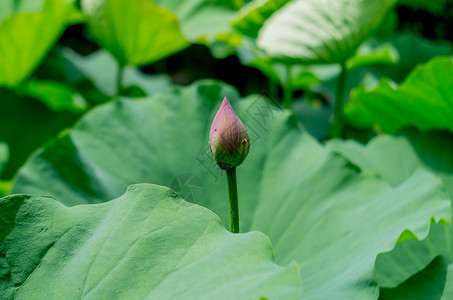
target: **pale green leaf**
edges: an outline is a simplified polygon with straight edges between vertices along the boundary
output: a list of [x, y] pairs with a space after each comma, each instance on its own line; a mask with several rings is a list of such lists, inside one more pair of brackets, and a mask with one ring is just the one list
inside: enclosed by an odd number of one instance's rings
[[274, 13], [291, 0], [255, 0], [250, 2], [241, 9], [236, 15], [232, 23], [233, 27], [241, 33], [249, 37], [257, 38], [259, 30], [267, 20]]
[[[453, 228], [444, 224], [432, 224], [428, 236], [421, 241], [410, 232], [406, 232], [399, 238], [399, 242], [392, 251], [380, 254], [376, 261], [376, 278], [380, 286], [386, 288], [381, 290], [382, 294], [380, 299], [441, 299], [450, 299], [453, 286], [451, 261], [453, 257]], [[353, 141], [344, 142], [338, 141], [329, 141], [329, 147], [342, 155], [360, 168], [362, 173], [375, 173], [395, 186], [405, 181], [419, 168], [424, 168], [437, 175], [442, 181], [446, 190], [453, 196], [453, 159], [451, 155], [453, 151], [452, 134], [447, 132], [436, 132], [420, 133], [410, 129], [403, 135], [396, 136], [384, 135], [377, 137], [365, 146]], [[438, 255], [443, 258], [433, 261]], [[442, 219], [440, 223], [446, 223]]]
[[4, 18], [14, 14], [22, 12], [23, 13], [39, 13], [43, 8], [45, 0], [7, 0], [0, 2], [0, 24]]
[[130, 65], [137, 66], [154, 62], [185, 48], [189, 45], [188, 41], [182, 35], [176, 15], [170, 11], [162, 8], [151, 1], [147, 0], [137, 0], [133, 1], [123, 0], [82, 0], [82, 6], [83, 10], [88, 17], [88, 23], [91, 33], [96, 41], [113, 55], [120, 65]]
[[29, 1], [19, 1], [19, 6], [12, 5], [15, 1], [6, 0], [6, 3], [10, 3], [12, 11], [4, 15], [0, 15], [0, 86], [4, 85], [12, 87], [16, 87], [27, 77], [32, 73], [50, 50], [65, 28], [67, 21], [67, 17], [74, 8], [73, 1], [55, 0], [46, 0], [33, 2]]
[[263, 25], [258, 34], [257, 44], [272, 57], [285, 60], [293, 60], [306, 63], [337, 63], [343, 61], [352, 56], [360, 44], [370, 36], [379, 25], [389, 8], [394, 4], [395, 0], [341, 0], [337, 1], [327, 0], [294, 0], [285, 5], [271, 16]]
[[328, 147], [332, 150], [340, 154], [360, 168], [362, 172], [371, 172], [380, 176], [393, 186], [397, 186], [409, 178], [418, 168], [422, 167], [437, 175], [446, 183], [446, 187], [451, 191], [453, 197], [453, 186], [450, 188], [453, 178], [453, 158], [450, 154], [453, 150], [453, 135], [447, 132], [433, 132], [421, 133], [415, 130], [407, 130], [402, 134], [394, 136], [384, 134], [372, 139], [366, 146], [354, 140], [342, 141], [333, 140], [328, 142]]
[[[113, 57], [107, 51], [100, 50], [86, 56], [81, 56], [69, 48], [63, 48], [60, 52], [61, 63], [67, 76], [67, 80], [72, 83], [88, 80], [100, 91], [104, 94], [111, 97], [116, 95], [117, 91], [116, 80], [117, 65]], [[141, 89], [148, 95], [156, 93], [168, 87], [171, 81], [169, 76], [165, 74], [153, 75], [149, 75], [142, 72], [137, 68], [130, 66], [125, 66], [123, 73], [123, 87], [137, 86]]]
[[421, 130], [447, 129], [453, 132], [453, 66], [452, 57], [438, 57], [415, 69], [400, 86], [396, 86], [384, 78], [375, 89], [368, 91], [363, 87], [359, 87], [352, 93], [351, 98], [345, 109], [346, 118], [351, 125], [361, 128], [370, 128], [374, 125], [379, 126], [384, 132], [394, 132], [405, 127], [415, 127]]
[[24, 84], [21, 88], [21, 93], [27, 96], [40, 100], [53, 111], [60, 111], [65, 110], [79, 113], [87, 110], [89, 105], [82, 95], [69, 86], [56, 81], [46, 80], [39, 80], [31, 79]]
[[397, 64], [399, 60], [399, 55], [395, 47], [390, 43], [384, 43], [374, 47], [368, 43], [364, 43], [357, 51], [357, 53], [349, 59], [347, 61], [347, 66], [348, 70], [356, 69], [357, 68], [368, 65], [381, 64]]
[[186, 38], [192, 42], [197, 42], [211, 44], [220, 37], [231, 33], [231, 28], [230, 24], [235, 14], [237, 9], [243, 5], [244, 0], [187, 0], [183, 1], [177, 0], [153, 0], [153, 2], [163, 8], [170, 10], [178, 17], [178, 21], [180, 25], [181, 31]]
[[125, 194], [119, 198], [100, 205], [86, 205], [68, 208], [49, 197], [20, 195], [0, 199], [0, 299], [111, 299], [116, 298], [145, 299], [296, 299], [300, 293], [300, 280], [296, 263], [282, 269], [273, 262], [269, 240], [261, 233], [231, 234], [223, 226], [219, 218], [207, 209], [186, 202], [168, 188], [147, 184], [131, 185]]

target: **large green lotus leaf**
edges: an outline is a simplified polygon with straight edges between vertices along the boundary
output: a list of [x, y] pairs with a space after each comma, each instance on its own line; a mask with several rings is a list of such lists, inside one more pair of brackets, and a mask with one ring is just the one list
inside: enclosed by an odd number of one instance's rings
[[131, 185], [125, 194], [119, 198], [99, 205], [84, 205], [68, 208], [49, 197], [21, 195], [6, 197], [0, 200], [0, 299], [31, 299], [110, 299], [115, 298], [146, 299], [297, 299], [301, 289], [297, 265], [293, 263], [285, 268], [277, 266], [274, 262], [269, 239], [261, 233], [231, 234], [226, 230], [218, 217], [207, 209], [184, 201], [174, 192], [167, 188], [148, 184]]
[[250, 2], [241, 9], [236, 15], [231, 25], [237, 30], [244, 35], [256, 38], [258, 35], [259, 30], [267, 20], [274, 13], [291, 0], [255, 0]]
[[[425, 200], [438, 198], [444, 205], [443, 218], [449, 219], [449, 204], [439, 180], [424, 172], [418, 172], [402, 184], [393, 189], [376, 177], [369, 175], [359, 175], [341, 158], [330, 155], [311, 173], [309, 169], [306, 175], [300, 172], [298, 176], [291, 176], [292, 172], [285, 172], [286, 176], [277, 174], [282, 174], [281, 170], [289, 168], [276, 159], [267, 162], [261, 186], [260, 200], [251, 227], [265, 232], [273, 243], [277, 262], [282, 263], [295, 259], [300, 265], [306, 299], [377, 299], [378, 291], [373, 272], [375, 258], [378, 253], [390, 250], [404, 227], [418, 236], [426, 236], [429, 221], [425, 217], [435, 212], [421, 212], [434, 208]], [[409, 226], [422, 220], [426, 222], [418, 228]], [[421, 209], [417, 214], [412, 210], [417, 206]], [[293, 168], [301, 168], [292, 160]], [[431, 184], [435, 182], [437, 187], [433, 191]], [[286, 151], [282, 147], [280, 156]], [[283, 201], [275, 201], [279, 196]]]
[[347, 66], [348, 70], [356, 69], [363, 66], [379, 64], [389, 64], [394, 65], [398, 63], [399, 59], [399, 55], [396, 49], [392, 44], [387, 42], [382, 44], [374, 45], [367, 43], [362, 44], [357, 50], [356, 54], [347, 60]]
[[285, 60], [294, 60], [307, 63], [335, 63], [343, 61], [352, 56], [358, 47], [379, 25], [389, 8], [394, 4], [395, 0], [342, 0], [338, 1], [326, 0], [295, 0], [289, 2], [276, 12], [264, 23], [258, 34], [257, 44], [272, 57]]
[[[453, 227], [442, 224], [433, 224], [428, 235], [423, 241], [419, 241], [411, 232], [406, 232], [400, 237], [400, 241], [392, 251], [378, 255], [376, 263], [376, 277], [379, 285], [386, 288], [381, 290], [381, 299], [439, 299], [441, 294], [446, 299], [452, 295], [448, 290], [453, 289], [451, 279], [449, 262], [453, 257], [451, 250], [453, 246]], [[421, 133], [414, 130], [407, 130], [404, 135], [394, 136], [382, 135], [372, 140], [368, 145], [364, 146], [354, 141], [329, 141], [329, 147], [343, 156], [360, 168], [362, 172], [378, 174], [395, 187], [411, 176], [418, 168], [422, 167], [437, 175], [443, 182], [450, 195], [453, 195], [453, 149], [452, 134], [448, 132], [435, 132]], [[444, 256], [443, 260], [432, 260], [438, 256]], [[419, 288], [414, 290], [414, 285]]]
[[149, 0], [137, 0], [133, 1], [123, 0], [82, 0], [82, 6], [83, 10], [88, 17], [88, 23], [90, 31], [94, 38], [101, 46], [109, 51], [116, 59], [120, 65], [131, 65], [136, 66], [151, 63], [183, 49], [189, 45], [188, 41], [182, 35], [176, 15], [172, 12], [157, 5]]
[[66, 27], [67, 21], [67, 17], [74, 8], [73, 1], [55, 0], [31, 1], [15, 1], [7, 0], [2, 2], [2, 6], [9, 7], [3, 11], [0, 16], [0, 70], [0, 86], [3, 85], [14, 87], [20, 84], [24, 79], [30, 75], [48, 52]]
[[449, 220], [450, 211], [449, 200], [439, 180], [426, 171], [418, 171], [401, 184], [393, 186], [374, 174], [358, 173], [356, 167], [344, 158], [324, 147], [298, 128], [294, 118], [272, 106], [262, 97], [252, 97], [238, 102], [239, 95], [229, 87], [215, 82], [199, 82], [188, 87], [171, 89], [145, 100], [121, 100], [96, 108], [86, 115], [69, 133], [37, 153], [18, 174], [13, 189], [14, 193], [50, 194], [66, 204], [102, 202], [121, 195], [129, 184], [135, 182], [153, 182], [170, 186], [186, 199], [203, 205], [217, 213], [226, 225], [228, 221], [226, 178], [213, 161], [207, 145], [210, 125], [222, 98], [226, 95], [251, 135], [251, 150], [245, 162], [238, 169], [241, 227], [243, 231], [258, 229], [268, 234], [275, 248], [276, 261], [284, 264], [295, 259], [299, 263], [306, 298], [349, 299], [376, 299], [379, 291], [373, 275], [375, 258], [378, 253], [392, 249], [400, 234], [407, 229], [417, 236], [426, 236], [431, 217]]
[[[202, 0], [191, 0], [182, 2], [177, 0], [157, 0], [153, 1], [147, 0], [135, 1], [134, 5], [130, 5], [129, 1], [123, 0], [119, 1], [99, 0], [82, 0], [84, 11], [91, 17], [89, 22], [95, 39], [105, 48], [110, 51], [121, 64], [141, 65], [152, 62], [178, 51], [189, 45], [188, 41], [211, 44], [219, 39], [224, 40], [235, 39], [231, 31], [230, 23], [238, 8], [244, 4], [242, 0], [231, 1], [227, 0], [216, 1]], [[124, 17], [124, 10], [129, 11], [129, 20]]]
[[368, 91], [362, 86], [358, 88], [352, 93], [351, 98], [345, 108], [345, 114], [348, 121], [351, 125], [361, 128], [369, 128], [377, 124], [384, 132], [394, 132], [405, 127], [415, 127], [421, 130], [447, 129], [453, 132], [453, 66], [452, 57], [439, 57], [433, 59], [428, 63], [417, 68], [411, 73], [401, 85], [395, 87], [387, 80], [383, 79], [375, 89]]
[[420, 166], [439, 176], [446, 183], [446, 187], [453, 194], [453, 158], [451, 154], [453, 150], [453, 135], [448, 132], [430, 132], [422, 133], [411, 128], [396, 136], [383, 134], [373, 139], [366, 145], [360, 143], [352, 140], [344, 141], [333, 140], [328, 142], [328, 147], [341, 155], [360, 168], [362, 172], [371, 172], [380, 176], [393, 186], [396, 186], [408, 179]]
[[[430, 229], [429, 235], [423, 240], [412, 239], [397, 244], [395, 248], [390, 252], [380, 254], [376, 262], [376, 267], [378, 271], [376, 274], [378, 280], [382, 286], [387, 288], [381, 289], [381, 299], [411, 299], [418, 300], [441, 299], [451, 299], [453, 296], [453, 227], [442, 224], [433, 224]], [[418, 285], [409, 284], [415, 281], [419, 281]], [[418, 273], [411, 277], [410, 276], [418, 271]], [[401, 297], [406, 294], [405, 298]], [[418, 279], [420, 276], [422, 280]]]
[[188, 0], [184, 1], [176, 0], [151, 0], [161, 7], [172, 11], [177, 17], [183, 34], [189, 41], [196, 42], [211, 43], [217, 40], [220, 36], [231, 33], [231, 28], [230, 24], [235, 14], [237, 9], [243, 5], [244, 0]]
[[[254, 38], [258, 37], [258, 33], [260, 29], [272, 15], [290, 1], [286, 0], [262, 0], [250, 2], [239, 11], [233, 23], [233, 27], [244, 35]], [[369, 45], [359, 48], [360, 51], [348, 61], [348, 68], [355, 68], [362, 65], [366, 65], [378, 63], [395, 63], [398, 59], [398, 53], [391, 44], [384, 44], [377, 47], [373, 47]], [[271, 61], [270, 57], [264, 55], [260, 55], [256, 58], [261, 58], [264, 56]], [[259, 52], [254, 49], [250, 49], [254, 52]], [[310, 22], [311, 18], [307, 21]]]

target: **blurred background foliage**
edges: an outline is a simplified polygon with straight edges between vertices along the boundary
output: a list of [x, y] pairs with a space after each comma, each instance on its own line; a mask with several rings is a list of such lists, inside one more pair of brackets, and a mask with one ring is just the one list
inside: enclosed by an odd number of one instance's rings
[[[5, 0], [0, 2], [0, 194], [7, 194], [11, 180], [32, 152], [74, 124], [81, 116], [94, 107], [120, 96], [135, 98], [154, 94], [174, 84], [186, 85], [203, 78], [216, 78], [235, 86], [242, 96], [260, 93], [277, 100], [281, 105], [293, 110], [298, 119], [312, 135], [321, 140], [331, 137], [355, 138], [364, 141], [386, 129], [386, 125], [376, 127], [357, 118], [370, 90], [381, 85], [395, 86], [401, 83], [416, 66], [436, 57], [452, 55], [453, 2], [448, 0], [380, 0], [366, 1], [352, 0], [332, 1], [306, 0], [302, 1], [270, 0], [243, 1], [239, 0], [133, 0]], [[346, 116], [342, 116], [343, 106], [334, 104], [349, 100], [352, 95], [355, 105], [346, 106]], [[448, 69], [438, 76], [451, 76]], [[335, 110], [340, 110], [340, 115], [333, 116]]]

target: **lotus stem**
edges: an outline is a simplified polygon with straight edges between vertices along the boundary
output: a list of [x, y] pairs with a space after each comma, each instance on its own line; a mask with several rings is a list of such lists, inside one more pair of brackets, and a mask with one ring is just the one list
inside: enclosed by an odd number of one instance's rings
[[239, 217], [238, 196], [237, 187], [236, 166], [226, 171], [227, 175], [228, 186], [229, 196], [230, 220], [230, 231], [233, 233], [239, 233]]

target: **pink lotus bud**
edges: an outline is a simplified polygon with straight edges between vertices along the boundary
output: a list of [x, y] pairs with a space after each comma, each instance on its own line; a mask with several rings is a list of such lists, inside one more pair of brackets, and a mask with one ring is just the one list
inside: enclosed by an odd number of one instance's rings
[[244, 126], [241, 121], [234, 112], [232, 107], [227, 98], [225, 97], [215, 117], [211, 127], [209, 145], [214, 159], [222, 170], [228, 170], [241, 164], [245, 159], [248, 154], [250, 146], [249, 136]]

